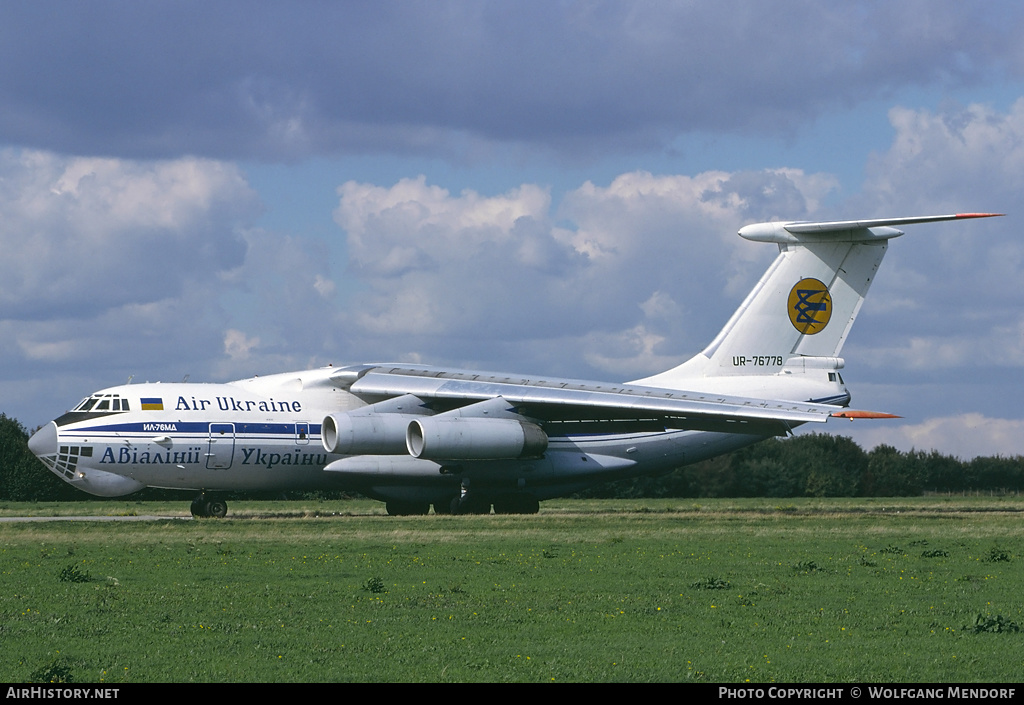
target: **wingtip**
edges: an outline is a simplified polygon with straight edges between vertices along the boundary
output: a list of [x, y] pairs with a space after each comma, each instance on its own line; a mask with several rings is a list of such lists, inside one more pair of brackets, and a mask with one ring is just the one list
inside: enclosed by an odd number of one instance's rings
[[904, 418], [900, 416], [881, 412], [856, 410], [843, 410], [832, 413], [830, 417], [853, 419], [893, 419]]
[[961, 213], [954, 216], [958, 219], [986, 218], [991, 217], [1000, 217], [1006, 215], [1003, 213]]

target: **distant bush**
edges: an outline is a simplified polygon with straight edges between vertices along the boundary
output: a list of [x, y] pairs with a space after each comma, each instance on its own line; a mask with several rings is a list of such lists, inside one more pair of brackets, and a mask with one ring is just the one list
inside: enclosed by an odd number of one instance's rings
[[0, 413], [0, 500], [13, 501], [53, 501], [77, 498], [83, 494], [61, 480], [44, 466], [29, 450], [27, 445], [29, 434], [18, 421]]

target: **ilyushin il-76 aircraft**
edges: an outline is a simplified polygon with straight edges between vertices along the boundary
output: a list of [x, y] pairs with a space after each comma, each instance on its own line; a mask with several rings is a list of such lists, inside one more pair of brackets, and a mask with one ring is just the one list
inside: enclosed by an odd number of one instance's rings
[[883, 418], [890, 414], [848, 410], [850, 396], [840, 371], [845, 365], [840, 353], [891, 239], [901, 235], [900, 225], [996, 216], [1000, 214], [968, 214], [829, 222], [768, 222], [743, 226], [740, 237], [779, 246], [779, 255], [713, 341], [701, 352], [666, 372], [622, 384], [398, 364], [357, 364], [262, 376], [226, 383], [152, 383], [123, 385], [100, 390], [37, 431], [29, 441], [30, 450], [61, 479], [88, 493], [114, 498], [149, 487], [195, 490], [192, 515], [222, 517], [228, 512], [223, 494], [230, 491], [336, 489], [355, 491], [384, 502], [391, 515], [474, 513], [536, 514], [541, 500], [562, 496], [610, 480], [663, 473], [831, 418]]

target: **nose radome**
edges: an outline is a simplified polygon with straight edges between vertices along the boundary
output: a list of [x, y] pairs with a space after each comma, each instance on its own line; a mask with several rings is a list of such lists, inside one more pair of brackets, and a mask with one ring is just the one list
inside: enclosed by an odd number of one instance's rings
[[55, 422], [49, 422], [34, 433], [28, 441], [28, 446], [30, 450], [35, 456], [40, 457], [56, 454], [58, 449], [58, 441], [57, 428]]

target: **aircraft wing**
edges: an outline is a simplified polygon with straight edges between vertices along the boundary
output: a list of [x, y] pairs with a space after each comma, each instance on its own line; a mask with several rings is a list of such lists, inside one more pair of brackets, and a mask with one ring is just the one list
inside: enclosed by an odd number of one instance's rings
[[809, 422], [824, 422], [839, 410], [834, 406], [804, 402], [758, 399], [630, 385], [622, 385], [556, 378], [530, 378], [512, 375], [384, 364], [339, 369], [330, 380], [369, 402], [407, 395], [412, 395], [441, 411], [499, 397], [515, 407], [517, 413], [536, 419], [555, 431], [561, 426], [577, 429], [586, 424], [631, 427], [646, 423], [668, 428], [706, 430], [763, 435], [784, 435], [795, 426]]

